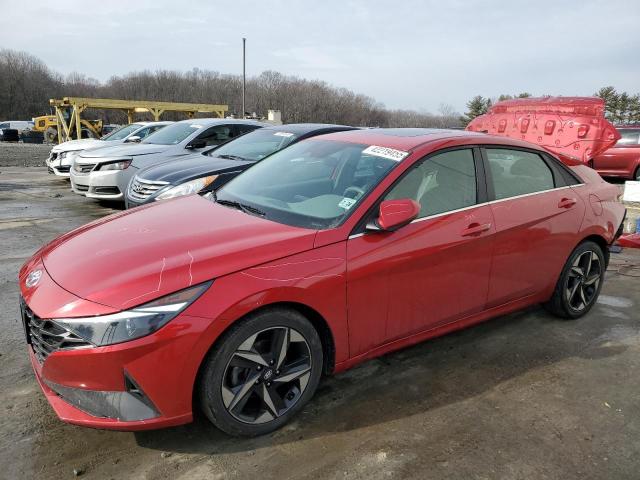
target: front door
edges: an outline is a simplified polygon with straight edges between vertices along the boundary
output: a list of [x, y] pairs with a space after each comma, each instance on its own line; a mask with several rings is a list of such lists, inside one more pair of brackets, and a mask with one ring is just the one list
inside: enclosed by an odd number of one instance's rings
[[394, 232], [370, 232], [350, 238], [347, 243], [347, 289], [349, 312], [350, 347], [352, 355], [358, 355], [385, 343], [454, 321], [484, 309], [488, 291], [494, 226], [490, 207], [484, 203], [484, 189], [478, 189], [476, 167], [472, 148], [445, 151], [420, 161], [405, 174], [386, 195], [384, 199], [413, 198], [422, 206], [419, 217], [410, 224]]

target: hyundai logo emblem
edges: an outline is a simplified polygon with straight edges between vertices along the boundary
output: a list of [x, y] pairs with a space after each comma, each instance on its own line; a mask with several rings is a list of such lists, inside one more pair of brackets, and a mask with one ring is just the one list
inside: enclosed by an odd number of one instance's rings
[[144, 189], [145, 188], [141, 185], [137, 184], [133, 184], [132, 189], [133, 191], [137, 193], [141, 193]]
[[41, 278], [42, 274], [42, 270], [35, 270], [31, 272], [30, 272], [25, 281], [25, 285], [30, 288], [35, 286], [36, 285], [37, 285]]

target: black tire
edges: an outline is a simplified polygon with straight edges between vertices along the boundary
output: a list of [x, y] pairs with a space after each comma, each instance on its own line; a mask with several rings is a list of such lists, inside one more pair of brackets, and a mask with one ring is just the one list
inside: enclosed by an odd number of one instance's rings
[[[601, 290], [605, 275], [606, 263], [602, 249], [596, 242], [586, 241], [577, 246], [569, 257], [559, 278], [551, 298], [544, 306], [549, 312], [563, 319], [577, 319], [588, 313], [596, 302]], [[597, 266], [600, 270], [595, 272]], [[586, 266], [590, 258], [591, 262]]]
[[[311, 323], [301, 313], [283, 308], [269, 308], [251, 315], [230, 328], [210, 352], [202, 367], [199, 385], [199, 397], [202, 410], [211, 422], [222, 431], [234, 436], [256, 436], [270, 433], [287, 423], [314, 395], [322, 373], [323, 351], [320, 337]], [[285, 355], [281, 360], [275, 357], [269, 362], [270, 355], [263, 346], [274, 346], [274, 338], [285, 334], [287, 349]], [[245, 353], [260, 352], [261, 362], [266, 358], [269, 365], [263, 366], [239, 356]], [[304, 371], [304, 375], [289, 382], [286, 378]], [[255, 418], [244, 417], [245, 411], [253, 414]], [[282, 364], [282, 371], [276, 371], [276, 366]], [[249, 391], [237, 400], [244, 389]], [[298, 369], [294, 374], [288, 372], [293, 372], [291, 365]], [[303, 364], [307, 356], [308, 351], [308, 364]], [[235, 392], [230, 385], [235, 382]], [[279, 347], [273, 351], [284, 351]], [[244, 363], [248, 365], [235, 366]]]
[[636, 169], [634, 176], [634, 180], [636, 181], [640, 181], [640, 167], [639, 165]]

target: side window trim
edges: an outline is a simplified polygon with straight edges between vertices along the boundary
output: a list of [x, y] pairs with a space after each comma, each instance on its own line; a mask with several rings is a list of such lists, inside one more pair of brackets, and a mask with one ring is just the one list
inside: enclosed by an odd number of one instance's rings
[[[486, 204], [488, 200], [486, 189], [488, 185], [488, 181], [486, 180], [484, 163], [479, 155], [481, 155], [480, 149], [478, 145], [465, 145], [441, 149], [432, 152], [418, 159], [408, 168], [383, 192], [379, 196], [371, 207], [365, 212], [349, 234], [348, 238], [364, 234], [366, 229], [367, 224], [379, 210], [379, 206], [387, 194], [399, 183], [414, 169], [430, 158], [440, 154], [461, 150], [471, 150], [475, 166], [476, 180], [476, 203], [472, 205], [458, 209], [426, 216], [414, 220], [410, 223], [418, 222], [478, 207]], [[484, 185], [484, 189], [480, 187], [481, 181]], [[485, 196], [480, 196], [482, 192]], [[482, 179], [478, 174], [481, 173]]]

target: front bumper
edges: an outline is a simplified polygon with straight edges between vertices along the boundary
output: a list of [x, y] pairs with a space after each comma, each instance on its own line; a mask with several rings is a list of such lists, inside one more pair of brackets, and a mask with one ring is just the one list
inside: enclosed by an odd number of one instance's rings
[[66, 157], [61, 159], [57, 156], [54, 157], [51, 153], [45, 162], [49, 173], [57, 176], [69, 178], [70, 174], [71, 164], [73, 160], [72, 158], [68, 158]]
[[[187, 357], [196, 338], [190, 335], [183, 335], [185, 322], [192, 325], [194, 318], [186, 316], [179, 316], [171, 321], [176, 323], [176, 327], [162, 329], [152, 335], [133, 341], [106, 347], [67, 349], [55, 351], [41, 362], [30, 346], [29, 353], [33, 369], [40, 387], [59, 418], [68, 423], [90, 427], [128, 431], [161, 428], [192, 422], [192, 382], [185, 382], [184, 372], [180, 360]], [[165, 330], [174, 330], [169, 336]]]
[[89, 175], [88, 185], [88, 189], [85, 194], [89, 198], [124, 201], [125, 197], [125, 193], [130, 179], [134, 176], [137, 169], [130, 165], [127, 169], [121, 170], [102, 171], [96, 170], [92, 171]]
[[82, 195], [86, 195], [89, 188], [89, 174], [79, 173], [72, 168], [70, 172], [70, 178], [71, 188], [74, 193]]
[[68, 402], [60, 395], [53, 390], [46, 384], [42, 376], [42, 368], [34, 354], [30, 349], [30, 357], [36, 378], [47, 400], [60, 420], [72, 424], [87, 427], [113, 430], [128, 431], [135, 431], [153, 429], [181, 425], [192, 421], [192, 413], [187, 413], [173, 417], [161, 416], [144, 420], [125, 421], [117, 418], [97, 417], [86, 412]]

